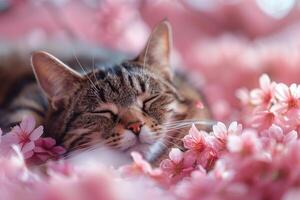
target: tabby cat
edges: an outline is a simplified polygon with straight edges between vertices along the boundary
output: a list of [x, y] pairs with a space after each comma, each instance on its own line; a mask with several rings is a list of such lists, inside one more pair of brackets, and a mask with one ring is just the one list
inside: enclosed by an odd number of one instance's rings
[[[35, 83], [33, 73], [23, 73], [22, 78], [16, 75], [12, 78], [8, 79], [3, 71], [1, 81], [6, 78], [8, 82], [1, 85], [8, 85], [10, 81], [14, 83], [12, 88], [8, 89], [0, 86], [0, 114], [3, 120], [0, 126], [10, 126], [20, 121], [23, 116], [30, 114], [39, 122], [45, 126], [45, 135], [53, 137], [70, 152], [80, 149], [85, 149], [95, 145], [107, 145], [122, 152], [128, 153], [132, 151], [137, 151], [144, 155], [150, 162], [156, 162], [165, 156], [170, 147], [177, 146], [182, 147], [180, 140], [187, 132], [186, 128], [195, 120], [204, 121], [209, 119], [210, 115], [206, 105], [201, 109], [196, 106], [204, 100], [200, 94], [184, 79], [173, 72], [169, 63], [172, 36], [169, 22], [164, 21], [157, 25], [150, 36], [145, 48], [135, 59], [124, 61], [119, 64], [108, 67], [101, 67], [86, 73], [80, 73], [65, 64], [50, 54], [41, 51], [33, 53], [31, 62], [33, 71], [38, 84]], [[8, 100], [4, 98], [8, 92], [13, 93]], [[12, 90], [18, 87], [18, 91]]]

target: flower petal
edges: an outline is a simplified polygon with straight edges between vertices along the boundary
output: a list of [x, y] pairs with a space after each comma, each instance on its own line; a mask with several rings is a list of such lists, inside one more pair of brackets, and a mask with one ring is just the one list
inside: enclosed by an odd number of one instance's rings
[[11, 145], [11, 144], [15, 144], [19, 143], [19, 140], [17, 134], [13, 133], [12, 134], [11, 132], [7, 134], [2, 136], [1, 138], [2, 140], [2, 144]]
[[59, 155], [61, 155], [65, 153], [66, 151], [63, 147], [59, 146], [55, 146], [51, 151], [56, 154]]
[[165, 171], [172, 172], [173, 172], [174, 165], [172, 161], [170, 159], [167, 159], [163, 160], [160, 164], [160, 168]]
[[300, 97], [299, 85], [298, 87], [297, 84], [292, 84], [290, 87], [290, 93], [292, 97], [297, 99], [298, 98]]
[[223, 138], [227, 133], [227, 129], [224, 123], [220, 122], [218, 122], [217, 125], [214, 125], [213, 128], [214, 135], [217, 137]]
[[21, 145], [23, 145], [21, 149], [22, 152], [25, 153], [33, 150], [35, 146], [34, 143], [35, 142], [30, 142], [26, 143]]
[[241, 151], [242, 147], [242, 141], [240, 137], [235, 135], [230, 135], [228, 138], [227, 147], [229, 151], [233, 152], [237, 152]]
[[36, 124], [35, 121], [34, 117], [30, 116], [29, 116], [25, 118], [24, 118], [21, 123], [20, 126], [22, 130], [28, 133], [32, 132], [32, 131], [35, 127]]
[[259, 105], [263, 103], [264, 94], [262, 90], [259, 89], [255, 89], [250, 92], [251, 102], [252, 103], [255, 105]]
[[273, 124], [269, 129], [268, 132], [269, 132], [269, 136], [274, 139], [278, 142], [281, 142], [283, 139], [283, 133], [282, 129], [278, 126]]
[[181, 162], [183, 158], [183, 152], [177, 148], [172, 148], [169, 154], [170, 159], [175, 163], [177, 164]]
[[44, 153], [48, 151], [43, 148], [38, 146], [37, 146], [34, 148], [34, 152], [39, 153]]
[[24, 158], [27, 159], [33, 156], [34, 152], [33, 151], [29, 151], [25, 153], [23, 151]]
[[297, 140], [298, 136], [298, 133], [297, 132], [293, 130], [294, 131], [292, 131], [288, 133], [287, 134], [284, 138], [284, 142], [283, 140], [284, 143], [289, 143]]
[[30, 140], [34, 141], [38, 139], [43, 133], [43, 126], [40, 126], [34, 130], [30, 135], [30, 137], [29, 135]]
[[199, 131], [194, 124], [193, 124], [189, 131], [189, 136], [190, 134], [193, 138], [197, 138], [199, 134]]
[[40, 138], [36, 141], [41, 141], [42, 144], [39, 146], [44, 146], [42, 147], [49, 149], [55, 146], [56, 142], [53, 138], [48, 137], [46, 138]]
[[262, 88], [263, 91], [268, 91], [270, 87], [271, 83], [271, 81], [268, 75], [267, 74], [263, 74], [259, 79], [259, 83], [261, 88]]
[[284, 84], [280, 83], [276, 85], [275, 88], [275, 97], [280, 101], [284, 101], [284, 102], [288, 101], [290, 95], [289, 90], [289, 88]]
[[10, 132], [8, 133], [13, 133], [17, 135], [21, 134], [23, 132], [21, 128], [19, 127], [21, 126], [14, 126]]

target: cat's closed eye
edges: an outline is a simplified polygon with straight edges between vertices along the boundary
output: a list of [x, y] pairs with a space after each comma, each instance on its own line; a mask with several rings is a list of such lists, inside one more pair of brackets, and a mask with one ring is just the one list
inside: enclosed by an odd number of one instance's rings
[[154, 101], [161, 95], [158, 94], [156, 95], [154, 95], [146, 99], [142, 102], [142, 109], [145, 113], [147, 110], [147, 108], [148, 110], [150, 106], [153, 102]]

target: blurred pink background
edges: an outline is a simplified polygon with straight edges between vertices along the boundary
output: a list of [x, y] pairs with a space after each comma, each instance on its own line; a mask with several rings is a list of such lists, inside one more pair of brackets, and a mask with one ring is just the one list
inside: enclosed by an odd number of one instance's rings
[[241, 88], [250, 88], [258, 85], [258, 77], [263, 73], [267, 73], [275, 81], [288, 83], [300, 81], [300, 42], [299, 38], [300, 30], [300, 2], [296, 0], [184, 0], [179, 1], [167, 0], [78, 0], [41, 0], [37, 1], [31, 0], [0, 0], [0, 42], [17, 42], [23, 45], [34, 46], [49, 40], [63, 41], [74, 40], [132, 54], [136, 54], [144, 45], [152, 27], [163, 19], [167, 18], [173, 26], [174, 38], [174, 48], [172, 60], [173, 65], [183, 68], [194, 75], [199, 82], [217, 119], [229, 121], [238, 119], [242, 104], [237, 97]]

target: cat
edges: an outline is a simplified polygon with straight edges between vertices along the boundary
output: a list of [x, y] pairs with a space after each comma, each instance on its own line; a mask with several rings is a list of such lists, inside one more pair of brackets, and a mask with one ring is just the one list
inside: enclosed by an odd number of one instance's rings
[[[205, 122], [211, 120], [211, 115], [203, 97], [200, 92], [188, 83], [187, 79], [175, 73], [170, 66], [170, 54], [172, 43], [172, 32], [170, 23], [166, 19], [156, 26], [152, 32], [144, 49], [135, 59], [123, 61], [110, 67], [101, 67], [86, 73], [80, 73], [67, 65], [49, 53], [42, 51], [37, 51], [32, 53], [31, 63], [34, 74], [27, 72], [22, 74], [23, 79], [17, 81], [18, 92], [5, 99], [6, 95], [0, 87], [0, 116], [13, 115], [9, 117], [3, 117], [2, 124], [9, 122], [11, 126], [21, 120], [21, 116], [32, 114], [38, 122], [44, 125], [46, 136], [50, 136], [56, 139], [58, 143], [66, 148], [68, 153], [78, 150], [84, 150], [96, 145], [104, 145], [121, 152], [128, 154], [133, 151], [140, 152], [150, 163], [156, 163], [165, 157], [171, 147], [178, 147], [183, 149], [183, 143], [179, 140], [186, 135], [192, 122]], [[210, 127], [203, 123], [199, 128], [205, 129]], [[198, 107], [199, 103], [204, 105], [203, 109]], [[6, 76], [2, 72], [3, 80]]]

